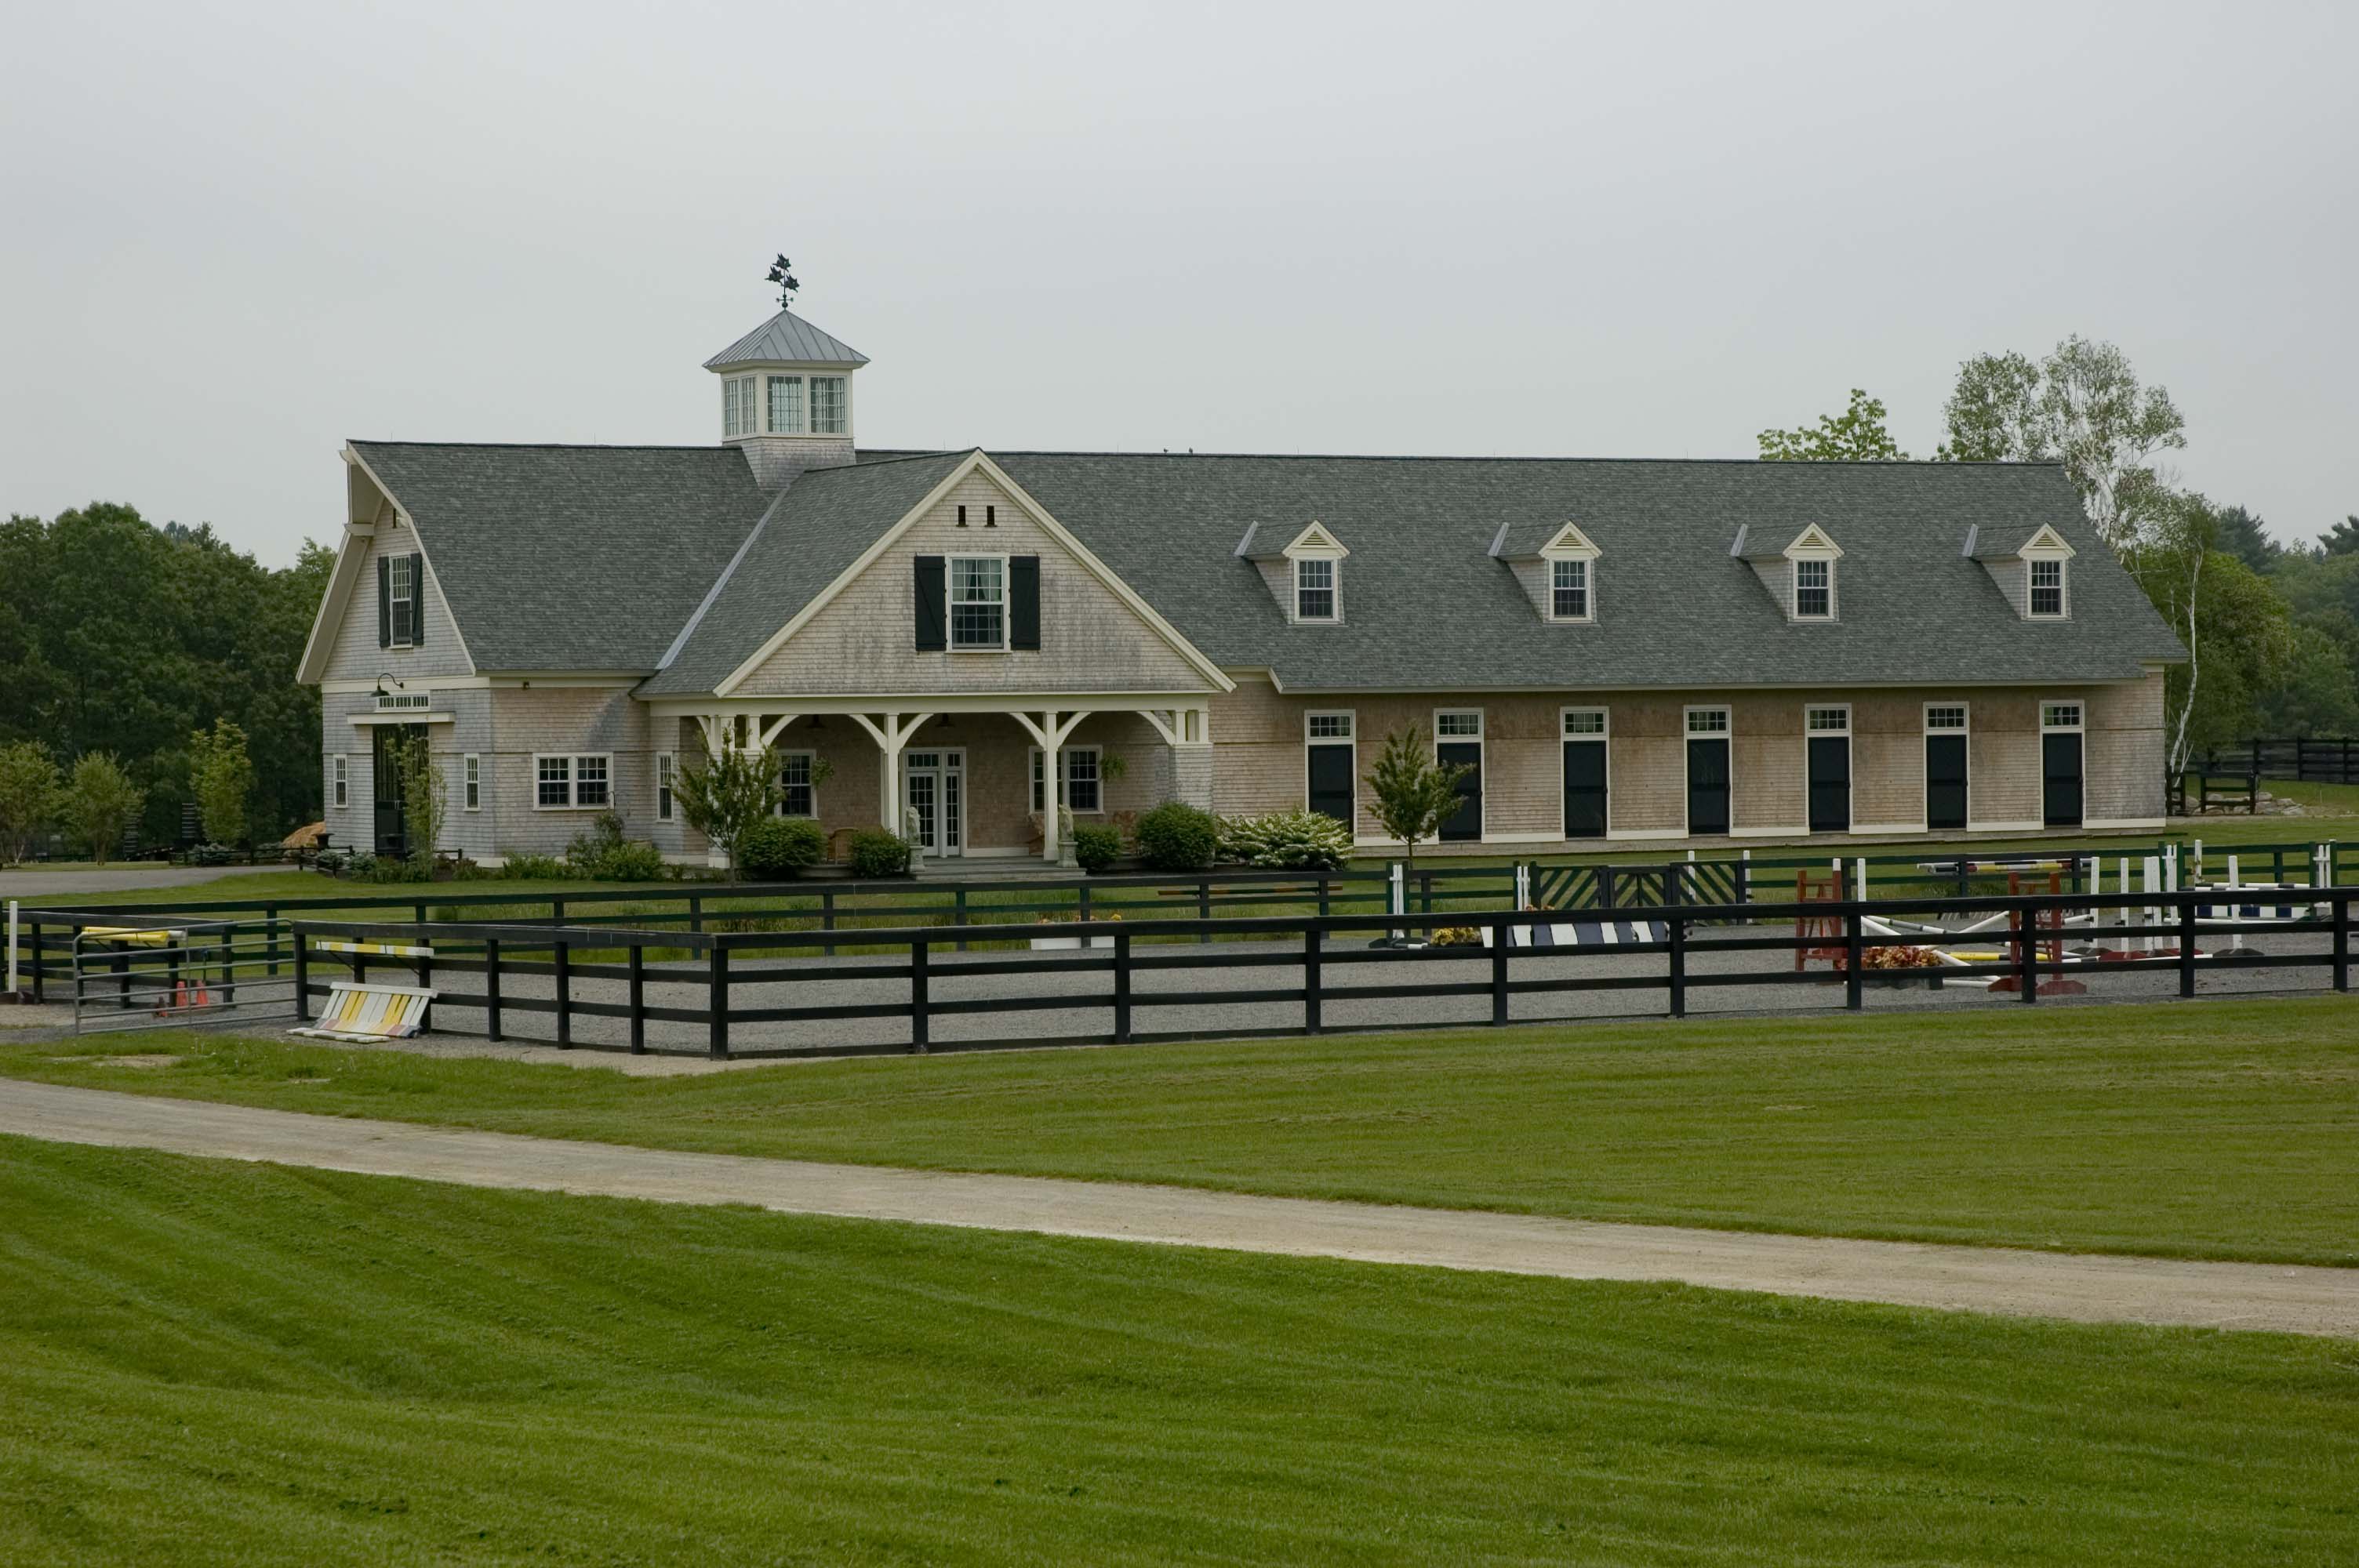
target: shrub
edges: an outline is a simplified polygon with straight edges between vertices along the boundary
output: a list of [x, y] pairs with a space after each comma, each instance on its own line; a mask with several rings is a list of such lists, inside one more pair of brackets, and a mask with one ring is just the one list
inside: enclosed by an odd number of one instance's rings
[[205, 843], [193, 846], [189, 852], [189, 863], [193, 866], [207, 867], [228, 865], [233, 861], [235, 852], [230, 845], [217, 843]]
[[573, 838], [566, 852], [566, 865], [571, 875], [585, 880], [617, 881], [658, 880], [666, 871], [659, 852], [651, 844], [626, 839], [622, 819], [611, 810], [599, 813], [591, 830]]
[[357, 857], [353, 850], [323, 849], [314, 857], [313, 865], [319, 871], [334, 876], [342, 874], [349, 870]]
[[401, 857], [364, 855], [354, 857], [347, 873], [354, 879], [380, 884], [392, 884], [430, 881], [432, 869], [431, 860], [422, 857]]
[[538, 854], [516, 854], [506, 858], [500, 874], [504, 880], [562, 880], [567, 874], [565, 864], [554, 857]]
[[1090, 825], [1076, 828], [1072, 839], [1076, 861], [1082, 870], [1093, 872], [1103, 871], [1121, 856], [1123, 849], [1122, 836], [1118, 829], [1108, 826]]
[[1135, 830], [1140, 854], [1149, 866], [1159, 871], [1189, 871], [1207, 869], [1213, 863], [1220, 845], [1220, 820], [1212, 814], [1182, 803], [1171, 802], [1147, 812], [1138, 819]]
[[908, 872], [913, 849], [910, 840], [880, 828], [872, 828], [853, 835], [849, 841], [850, 866], [854, 876], [864, 879], [900, 876]]
[[1340, 870], [1348, 860], [1353, 849], [1352, 834], [1344, 825], [1321, 812], [1288, 811], [1257, 816], [1228, 819], [1223, 823], [1222, 849], [1225, 857], [1257, 868], [1291, 870]]
[[818, 822], [803, 817], [767, 817], [744, 829], [737, 843], [737, 865], [742, 875], [757, 880], [777, 880], [788, 877], [820, 861], [826, 848], [826, 835]]

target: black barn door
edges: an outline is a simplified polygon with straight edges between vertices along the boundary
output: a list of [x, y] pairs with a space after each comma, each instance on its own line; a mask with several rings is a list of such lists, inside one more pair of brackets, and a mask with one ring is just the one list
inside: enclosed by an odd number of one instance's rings
[[1482, 745], [1478, 742], [1442, 742], [1436, 746], [1436, 762], [1441, 765], [1468, 764], [1471, 770], [1460, 779], [1457, 787], [1460, 802], [1457, 811], [1441, 827], [1437, 837], [1443, 841], [1473, 841], [1481, 838], [1482, 815]]
[[1691, 835], [1723, 835], [1730, 830], [1730, 742], [1724, 738], [1690, 738], [1687, 742], [1687, 783], [1688, 832]]
[[1810, 832], [1815, 833], [1847, 833], [1851, 827], [1851, 750], [1848, 736], [1811, 736], [1808, 743], [1809, 793], [1808, 806]]
[[1926, 820], [1929, 830], [1962, 829], [1967, 826], [1968, 798], [1967, 773], [1967, 740], [1963, 734], [1932, 734], [1926, 737]]
[[2043, 821], [2048, 827], [2079, 826], [2083, 818], [2082, 735], [2077, 731], [2060, 731], [2043, 734]]
[[1348, 743], [1311, 744], [1308, 750], [1308, 806], [1310, 812], [1326, 815], [1348, 827], [1353, 827], [1354, 805], [1353, 747]]
[[398, 752], [399, 744], [413, 727], [379, 725], [373, 729], [372, 787], [375, 854], [399, 859], [408, 853]]
[[1562, 744], [1564, 834], [1567, 838], [1593, 838], [1605, 837], [1607, 821], [1606, 741], [1600, 740], [1566, 740]]

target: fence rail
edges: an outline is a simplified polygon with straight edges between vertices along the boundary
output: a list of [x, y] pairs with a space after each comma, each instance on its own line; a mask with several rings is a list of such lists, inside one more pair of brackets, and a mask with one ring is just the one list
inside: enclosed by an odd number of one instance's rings
[[[1643, 935], [1608, 947], [1569, 949], [1521, 945], [1512, 934], [1539, 925], [1529, 911], [1089, 922], [1068, 929], [1089, 946], [1069, 953], [945, 959], [956, 938], [935, 925], [877, 929], [865, 935], [886, 956], [836, 965], [824, 962], [825, 932], [692, 933], [612, 927], [297, 922], [292, 928], [299, 1011], [329, 989], [311, 976], [310, 942], [321, 937], [432, 944], [431, 959], [339, 955], [362, 981], [373, 966], [405, 969], [439, 988], [437, 1028], [454, 1012], [481, 1013], [486, 1037], [506, 1039], [519, 1014], [548, 1018], [557, 1046], [763, 1058], [1327, 1032], [1337, 1003], [1463, 997], [1470, 1016], [1430, 1022], [1430, 1026], [1506, 1025], [1515, 997], [1572, 991], [1660, 991], [1669, 1016], [1685, 1015], [1691, 992], [1725, 986], [1841, 985], [1843, 1009], [1859, 1011], [1869, 987], [1990, 981], [2031, 1003], [2057, 979], [2135, 971], [2175, 977], [2178, 996], [2194, 997], [2200, 973], [2224, 966], [2323, 969], [2336, 992], [2349, 989], [2352, 905], [2359, 888], [2306, 889], [2299, 916], [2222, 917], [2219, 890], [1659, 905], [1625, 912], [1622, 924]], [[1926, 968], [1877, 969], [1872, 955], [1927, 939], [1877, 932], [1875, 922], [1999, 915], [1999, 959]], [[936, 1022], [960, 1015], [1097, 1012], [1106, 1028], [1050, 1037], [1023, 1033], [937, 1042]], [[1141, 1014], [1237, 1004], [1288, 1007], [1291, 1022], [1237, 1030], [1142, 1028]], [[763, 1025], [906, 1019], [906, 1038], [887, 1043], [782, 1044]], [[941, 982], [984, 976], [1088, 978], [1091, 987], [956, 998], [937, 994]], [[1437, 932], [1448, 926], [1489, 934], [1483, 945], [1343, 946], [1338, 940]], [[2322, 951], [2264, 954], [2241, 947], [2243, 935], [2265, 932], [2324, 936]], [[1242, 970], [1246, 983], [1224, 989], [1155, 989], [1165, 973]], [[1698, 958], [1752, 953], [1793, 955], [1793, 968], [1697, 968]], [[865, 984], [864, 1000], [798, 1001], [795, 992], [847, 979]], [[581, 1041], [574, 1026], [584, 1018], [624, 1021], [621, 1041]], [[651, 1042], [650, 1023], [690, 1025], [696, 1046]], [[1652, 959], [1643, 973], [1605, 972], [1582, 958]], [[1217, 953], [1155, 944], [1201, 935], [1223, 939]], [[2199, 934], [2236, 938], [2236, 951], [2200, 952]], [[1369, 983], [1350, 983], [1361, 966], [1393, 968]], [[2065, 920], [2081, 915], [2068, 936], [2086, 956], [2067, 955]], [[546, 982], [546, 995], [516, 989], [524, 978]], [[1429, 1022], [1394, 1020], [1368, 1027], [1420, 1027]], [[1811, 971], [1805, 960], [1832, 956], [1832, 968]], [[649, 1000], [660, 983], [675, 1000]]]

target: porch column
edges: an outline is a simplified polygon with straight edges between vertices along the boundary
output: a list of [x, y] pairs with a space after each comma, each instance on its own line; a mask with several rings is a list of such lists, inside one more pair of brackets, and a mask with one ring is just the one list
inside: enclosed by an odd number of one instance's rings
[[1061, 762], [1061, 746], [1082, 721], [1090, 716], [1087, 709], [1062, 714], [1053, 708], [1036, 715], [1016, 710], [1011, 714], [1033, 738], [1042, 752], [1044, 774], [1042, 838], [1044, 860], [1056, 861], [1060, 855], [1060, 821], [1065, 804], [1065, 790]]
[[880, 747], [879, 819], [885, 829], [897, 835], [901, 833], [897, 784], [898, 760], [908, 741], [933, 716], [930, 712], [909, 715], [888, 713], [877, 715], [875, 719], [855, 712], [850, 716], [868, 732]]

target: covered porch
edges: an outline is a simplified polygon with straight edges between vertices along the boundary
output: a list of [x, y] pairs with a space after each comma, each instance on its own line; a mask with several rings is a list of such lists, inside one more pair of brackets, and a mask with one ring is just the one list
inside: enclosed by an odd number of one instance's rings
[[680, 747], [716, 754], [727, 744], [778, 753], [783, 813], [811, 817], [827, 829], [832, 851], [854, 830], [879, 827], [911, 837], [927, 860], [974, 860], [1071, 865], [1071, 828], [1095, 824], [1123, 827], [1138, 813], [1174, 799], [1210, 807], [1212, 772], [1208, 711], [1203, 699], [1163, 695], [1068, 695], [1031, 698], [923, 697], [886, 704], [872, 700], [751, 699], [684, 708], [669, 717], [680, 729]]

